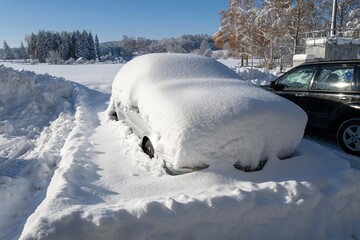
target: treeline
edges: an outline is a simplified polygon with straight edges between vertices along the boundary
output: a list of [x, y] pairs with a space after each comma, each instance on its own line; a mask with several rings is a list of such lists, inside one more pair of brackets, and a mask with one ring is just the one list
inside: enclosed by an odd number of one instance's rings
[[20, 48], [16, 48], [12, 49], [10, 48], [6, 41], [4, 41], [3, 48], [4, 49], [0, 49], [0, 57], [5, 60], [20, 59], [25, 59], [29, 58], [27, 51], [23, 44], [23, 42], [21, 42], [21, 44]]
[[84, 60], [95, 60], [99, 61], [116, 60], [129, 61], [135, 56], [150, 53], [172, 52], [177, 53], [192, 53], [212, 57], [213, 51], [217, 49], [211, 36], [199, 34], [195, 35], [185, 35], [175, 38], [168, 38], [160, 40], [153, 40], [141, 37], [136, 38], [125, 36], [119, 41], [106, 42], [100, 44], [96, 34], [94, 39], [91, 32], [84, 31], [60, 32], [46, 31], [42, 30], [36, 34], [32, 33], [25, 38], [27, 45], [26, 49], [22, 42], [20, 48], [10, 48], [5, 40], [3, 49], [0, 49], [0, 58], [5, 60], [20, 59], [32, 59], [41, 62], [47, 62], [52, 64], [56, 64], [68, 62], [73, 62], [80, 58]]
[[73, 59], [83, 58], [87, 60], [93, 60], [99, 57], [99, 42], [97, 36], [93, 37], [92, 33], [84, 30], [82, 32], [78, 31], [68, 32], [65, 31], [61, 32], [57, 32], [41, 30], [36, 34], [32, 33], [26, 37], [27, 47], [27, 51], [31, 59], [36, 59], [40, 62], [44, 62], [49, 61], [53, 63], [57, 63], [59, 61]]
[[149, 53], [160, 53], [164, 52], [183, 53], [192, 53], [201, 55], [212, 56], [212, 51], [216, 49], [215, 45], [211, 36], [207, 35], [198, 34], [196, 35], [183, 35], [179, 37], [175, 38], [168, 38], [160, 40], [151, 40], [146, 38], [140, 37], [137, 38], [129, 37], [125, 35], [122, 40], [118, 41], [108, 42], [100, 44], [100, 52], [103, 59], [121, 58], [125, 60], [128, 60], [132, 58], [136, 55], [141, 55]]

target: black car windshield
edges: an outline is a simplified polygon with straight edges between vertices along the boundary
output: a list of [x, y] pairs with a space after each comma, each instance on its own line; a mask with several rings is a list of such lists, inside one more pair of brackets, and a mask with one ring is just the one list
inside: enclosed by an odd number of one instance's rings
[[313, 77], [315, 71], [315, 67], [302, 67], [304, 68], [299, 68], [292, 71], [285, 75], [281, 78], [279, 79], [278, 84], [281, 84], [284, 88], [284, 90], [292, 90], [303, 89], [307, 89], [311, 80]]

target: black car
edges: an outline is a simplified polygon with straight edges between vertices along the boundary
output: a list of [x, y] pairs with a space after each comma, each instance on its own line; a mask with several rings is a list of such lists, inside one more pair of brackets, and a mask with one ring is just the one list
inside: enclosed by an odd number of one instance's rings
[[268, 89], [279, 95], [290, 100], [300, 106], [308, 114], [308, 120], [307, 129], [329, 134], [335, 136], [340, 147], [346, 152], [355, 155], [360, 156], [360, 60], [313, 62], [305, 63], [290, 70], [271, 83]]

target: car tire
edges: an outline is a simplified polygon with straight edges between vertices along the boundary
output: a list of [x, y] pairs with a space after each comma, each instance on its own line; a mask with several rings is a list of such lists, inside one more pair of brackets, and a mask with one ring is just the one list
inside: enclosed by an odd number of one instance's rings
[[360, 156], [360, 118], [354, 118], [346, 121], [342, 123], [338, 130], [337, 135], [337, 140], [340, 147], [346, 152], [353, 155]]
[[155, 157], [154, 156], [154, 150], [153, 146], [151, 142], [148, 138], [145, 138], [143, 141], [143, 147], [142, 147], [144, 152], [151, 158]]

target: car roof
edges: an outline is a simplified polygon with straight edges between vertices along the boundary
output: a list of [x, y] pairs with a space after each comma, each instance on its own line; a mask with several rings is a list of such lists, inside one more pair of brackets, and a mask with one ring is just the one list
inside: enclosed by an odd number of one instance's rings
[[360, 64], [360, 59], [349, 59], [347, 60], [322, 60], [316, 61], [306, 62], [300, 65], [300, 66], [311, 65], [316, 65], [333, 64]]
[[137, 57], [130, 61], [119, 71], [122, 72], [127, 72], [131, 73], [127, 77], [123, 79], [127, 82], [133, 82], [137, 85], [136, 80], [145, 78], [155, 84], [171, 81], [172, 82], [177, 79], [186, 80], [197, 78], [225, 78], [240, 79], [240, 76], [226, 66], [222, 64], [214, 59], [197, 55], [170, 53], [158, 53], [156, 54], [148, 54]]

